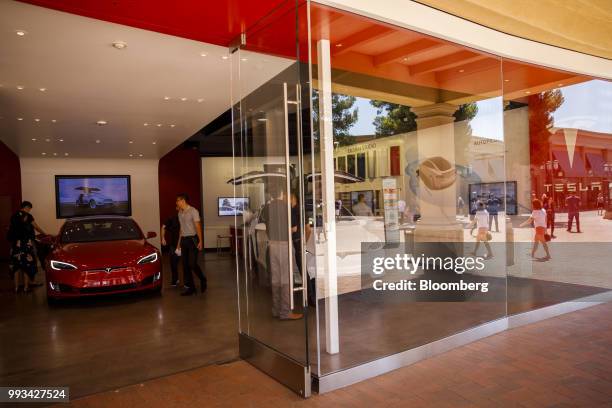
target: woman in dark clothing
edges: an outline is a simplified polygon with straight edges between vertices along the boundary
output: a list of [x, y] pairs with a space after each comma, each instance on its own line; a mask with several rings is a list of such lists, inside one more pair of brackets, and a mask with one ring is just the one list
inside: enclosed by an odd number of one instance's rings
[[9, 230], [8, 239], [11, 244], [10, 261], [9, 269], [15, 284], [15, 292], [19, 291], [20, 281], [18, 272], [23, 272], [26, 276], [23, 277], [24, 292], [30, 292], [30, 283], [33, 282], [37, 270], [36, 261], [35, 238], [35, 231], [45, 234], [36, 223], [33, 216], [30, 213], [32, 206], [31, 202], [25, 201], [21, 204], [21, 209], [11, 217]]
[[546, 216], [547, 222], [547, 228], [550, 228], [551, 232], [550, 231], [551, 238], [557, 238], [554, 234], [555, 226], [555, 214], [554, 201], [552, 196], [548, 198], [545, 193], [542, 197], [543, 208], [546, 212], [547, 218]]

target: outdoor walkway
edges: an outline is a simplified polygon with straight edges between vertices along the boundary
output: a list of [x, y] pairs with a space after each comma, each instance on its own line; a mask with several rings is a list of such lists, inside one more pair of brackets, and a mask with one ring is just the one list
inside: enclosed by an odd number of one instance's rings
[[73, 402], [74, 407], [326, 407], [574, 407], [612, 407], [612, 304], [604, 304], [495, 335], [410, 366], [337, 391], [303, 400], [247, 363], [240, 361], [224, 365], [214, 365], [154, 380], [109, 392], [90, 396]]

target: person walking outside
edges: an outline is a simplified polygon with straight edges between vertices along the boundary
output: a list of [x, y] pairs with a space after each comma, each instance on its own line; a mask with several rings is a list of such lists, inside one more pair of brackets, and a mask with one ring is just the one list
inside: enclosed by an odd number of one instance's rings
[[551, 239], [557, 238], [554, 234], [555, 226], [555, 212], [554, 201], [553, 197], [547, 197], [546, 194], [543, 194], [542, 199], [543, 208], [546, 213], [546, 229], [550, 228], [550, 235]]
[[46, 235], [42, 229], [38, 226], [30, 212], [33, 206], [30, 201], [23, 201], [19, 209], [11, 218], [7, 238], [11, 245], [9, 270], [14, 281], [15, 291], [17, 294], [21, 288], [19, 276], [23, 276], [23, 285], [25, 294], [31, 291], [30, 287], [34, 280], [37, 271], [36, 260], [35, 237], [36, 230], [42, 234]]
[[520, 225], [520, 227], [533, 223], [535, 230], [535, 234], [533, 240], [533, 244], [531, 253], [531, 257], [534, 258], [540, 242], [541, 243], [546, 253], [546, 257], [541, 260], [551, 260], [549, 249], [546, 240], [546, 234], [547, 216], [546, 212], [543, 208], [542, 203], [539, 199], [535, 199], [532, 203], [532, 214], [527, 220]]
[[288, 216], [286, 195], [282, 187], [272, 182], [268, 187], [268, 191], [272, 198], [265, 206], [263, 212], [263, 220], [266, 225], [266, 232], [268, 236], [268, 251], [272, 293], [272, 316], [284, 320], [294, 320], [302, 318], [302, 314], [293, 313], [291, 309], [291, 298], [290, 281], [293, 277], [290, 272], [289, 262], [291, 262], [294, 272], [298, 268], [294, 256], [289, 257], [289, 249], [292, 244], [288, 229], [291, 221]]
[[183, 263], [183, 271], [184, 289], [180, 296], [187, 296], [192, 295], [196, 292], [193, 274], [196, 274], [200, 281], [202, 294], [207, 288], [207, 280], [198, 264], [198, 253], [203, 249], [202, 226], [200, 216], [198, 210], [188, 204], [189, 198], [187, 194], [184, 193], [177, 195], [176, 204], [179, 209], [178, 217], [180, 226], [179, 241], [179, 246]]
[[577, 233], [581, 233], [580, 224], [580, 215], [579, 211], [580, 207], [580, 199], [573, 191], [565, 200], [568, 211], [568, 218], [567, 231], [571, 233], [573, 221], [574, 220], [576, 221]]
[[373, 213], [371, 208], [365, 201], [365, 195], [361, 193], [359, 194], [358, 195], [358, 202], [352, 207], [353, 213], [356, 216], [373, 216]]
[[498, 216], [498, 212], [500, 203], [500, 200], [495, 196], [490, 194], [487, 203], [487, 211], [489, 214], [489, 222], [488, 226], [490, 231], [492, 231], [492, 226], [494, 220], [495, 222], [495, 232], [499, 232]]
[[603, 215], [604, 213], [604, 206], [605, 202], [604, 197], [602, 193], [599, 193], [596, 200], [597, 211], [597, 215]]
[[[162, 247], [163, 246], [167, 247], [170, 258], [171, 278], [171, 286], [176, 287], [179, 283], [178, 268], [180, 261], [180, 255], [181, 253], [179, 245], [180, 229], [180, 224], [178, 216], [179, 207], [176, 207], [177, 213], [167, 219], [165, 223], [162, 225], [160, 234]], [[166, 235], [168, 235], [168, 240], [166, 239]]]
[[490, 240], [489, 225], [489, 216], [488, 212], [485, 208], [485, 204], [479, 201], [478, 207], [470, 226], [472, 227], [471, 231], [473, 231], [473, 227], [475, 224], [478, 229], [476, 237], [476, 245], [472, 255], [476, 256], [481, 242], [483, 242], [487, 251], [485, 255], [485, 259], [489, 259], [493, 257], [492, 250], [488, 241]]

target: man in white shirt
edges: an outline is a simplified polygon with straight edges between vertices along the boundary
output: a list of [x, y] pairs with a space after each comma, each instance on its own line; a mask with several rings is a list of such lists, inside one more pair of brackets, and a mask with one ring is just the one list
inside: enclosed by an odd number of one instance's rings
[[180, 296], [188, 296], [195, 294], [195, 284], [193, 279], [192, 272], [199, 277], [201, 285], [201, 291], [204, 292], [207, 288], [207, 280], [198, 264], [198, 252], [203, 249], [202, 229], [201, 220], [198, 210], [188, 204], [188, 197], [185, 193], [177, 195], [176, 204], [179, 209], [178, 215], [180, 226], [179, 242], [178, 246], [181, 250], [181, 256], [183, 259], [183, 268], [185, 289]]
[[373, 216], [373, 213], [371, 208], [365, 202], [365, 195], [361, 193], [359, 194], [358, 195], [358, 203], [354, 205], [353, 205], [352, 209], [355, 216]]

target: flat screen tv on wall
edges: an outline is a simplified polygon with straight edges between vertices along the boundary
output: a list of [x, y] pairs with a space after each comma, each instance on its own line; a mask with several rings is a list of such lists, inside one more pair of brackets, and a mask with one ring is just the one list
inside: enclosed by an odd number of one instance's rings
[[470, 214], [475, 214], [479, 202], [483, 202], [490, 213], [493, 210], [504, 211], [504, 204], [506, 215], [517, 215], [517, 181], [502, 182], [478, 183], [469, 185], [469, 202]]
[[131, 216], [131, 187], [129, 175], [115, 175], [105, 176], [93, 175], [89, 176], [55, 175], [56, 211], [57, 218], [65, 218], [96, 215], [112, 215]]
[[218, 216], [231, 216], [242, 215], [244, 211], [249, 208], [249, 197], [218, 197]]

